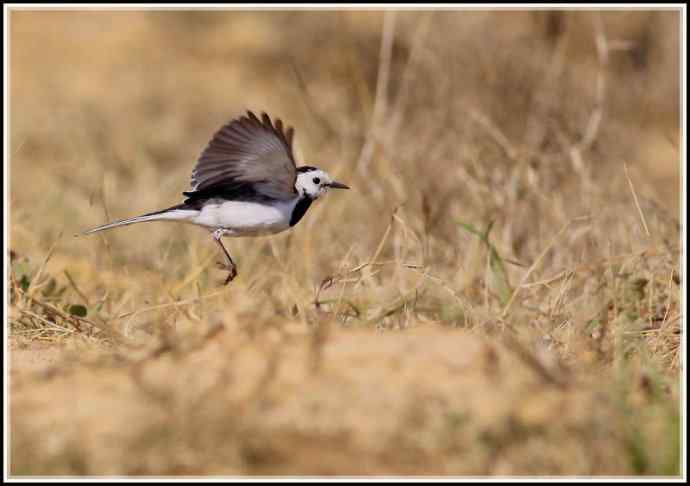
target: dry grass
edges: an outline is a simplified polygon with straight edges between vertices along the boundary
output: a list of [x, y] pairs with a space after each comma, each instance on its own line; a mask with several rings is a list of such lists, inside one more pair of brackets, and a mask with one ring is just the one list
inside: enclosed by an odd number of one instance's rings
[[[11, 13], [10, 246], [10, 471], [12, 475], [329, 475], [333, 474], [496, 475], [681, 475], [681, 322], [678, 14], [673, 12], [478, 12], [16, 12]], [[220, 257], [208, 234], [196, 228], [158, 223], [128, 227], [87, 239], [71, 236], [84, 228], [177, 203], [196, 156], [216, 127], [246, 108], [268, 111], [295, 126], [299, 155], [304, 162], [322, 166], [355, 189], [320, 201], [294, 230], [276, 237], [228, 241], [241, 275], [227, 288], [213, 262]]]

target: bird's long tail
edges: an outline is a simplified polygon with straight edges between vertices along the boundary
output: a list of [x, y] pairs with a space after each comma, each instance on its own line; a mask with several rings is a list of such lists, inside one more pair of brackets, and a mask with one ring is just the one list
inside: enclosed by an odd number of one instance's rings
[[82, 232], [83, 235], [86, 235], [122, 226], [151, 221], [187, 221], [197, 215], [199, 211], [186, 207], [183, 205], [178, 205], [163, 210], [157, 211], [126, 219], [116, 221], [93, 228]]

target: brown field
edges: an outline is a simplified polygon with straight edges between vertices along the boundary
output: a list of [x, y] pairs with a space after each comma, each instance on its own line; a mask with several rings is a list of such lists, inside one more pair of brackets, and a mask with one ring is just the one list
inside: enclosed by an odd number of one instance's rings
[[[681, 476], [682, 471], [682, 321], [681, 229], [680, 15], [673, 11], [453, 11], [385, 13], [372, 11], [137, 11], [13, 11], [10, 16], [9, 241], [9, 475], [70, 475], [574, 475]], [[202, 228], [151, 222], [75, 239], [84, 228], [178, 204], [196, 157], [217, 128], [246, 109], [263, 110], [295, 127], [298, 157], [305, 164], [321, 166], [354, 189], [327, 195], [293, 230], [276, 236], [225, 241], [239, 266], [239, 278], [224, 288], [217, 247]]]

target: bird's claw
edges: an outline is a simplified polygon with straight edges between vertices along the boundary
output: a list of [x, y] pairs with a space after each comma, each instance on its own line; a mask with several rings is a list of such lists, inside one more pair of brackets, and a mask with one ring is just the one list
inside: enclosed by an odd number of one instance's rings
[[238, 274], [237, 269], [235, 264], [224, 263], [220, 262], [216, 262], [218, 268], [228, 271], [228, 275], [224, 281], [224, 285], [226, 285], [233, 280]]
[[229, 273], [225, 280], [224, 285], [226, 285], [230, 282], [236, 277], [238, 273], [235, 267], [233, 266], [230, 270], [229, 268]]

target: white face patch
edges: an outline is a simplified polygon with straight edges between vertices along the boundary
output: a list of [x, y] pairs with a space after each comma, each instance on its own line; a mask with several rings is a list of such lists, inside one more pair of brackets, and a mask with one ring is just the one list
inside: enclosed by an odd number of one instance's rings
[[328, 192], [329, 186], [333, 181], [331, 177], [326, 172], [318, 169], [298, 173], [295, 186], [300, 195], [305, 194], [309, 197], [314, 200]]

